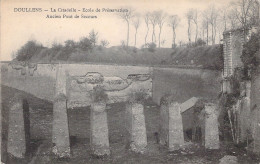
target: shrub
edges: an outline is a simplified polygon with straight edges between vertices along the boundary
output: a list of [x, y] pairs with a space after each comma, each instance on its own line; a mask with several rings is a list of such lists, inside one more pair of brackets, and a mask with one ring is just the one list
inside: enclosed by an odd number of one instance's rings
[[52, 45], [52, 46], [51, 50], [56, 51], [58, 51], [62, 49], [64, 47], [59, 43], [54, 42]]
[[248, 42], [244, 44], [243, 49], [242, 56], [241, 54], [241, 59], [244, 65], [246, 72], [249, 72], [246, 70], [255, 70], [260, 64], [259, 52], [260, 42], [260, 33], [258, 30], [258, 32], [253, 34]]
[[78, 45], [76, 44], [78, 43], [72, 40], [67, 40], [63, 43], [65, 43], [65, 48], [68, 48], [73, 49], [77, 48]]
[[172, 101], [173, 103], [173, 96], [171, 94], [167, 94], [165, 95], [161, 98], [160, 102], [161, 106], [162, 104], [166, 105], [171, 103]]
[[92, 30], [89, 34], [89, 39], [93, 46], [96, 46], [96, 44], [98, 41], [98, 32], [95, 32], [93, 28]]
[[153, 52], [155, 52], [157, 45], [156, 44], [152, 42], [153, 43], [149, 43], [147, 44], [148, 50], [148, 51]]
[[106, 47], [109, 45], [109, 41], [105, 40], [101, 40], [100, 44], [101, 42], [101, 46]]
[[140, 90], [138, 91], [134, 91], [129, 94], [128, 95], [128, 102], [131, 103], [139, 103], [143, 104], [146, 99], [147, 101], [148, 95], [144, 90]]
[[32, 40], [33, 41], [29, 41], [23, 46], [19, 49], [16, 55], [16, 59], [19, 61], [25, 61], [29, 60], [32, 56], [36, 55], [36, 54], [39, 50], [43, 49], [43, 46], [42, 45], [37, 43], [36, 41]]
[[94, 87], [92, 92], [91, 93], [91, 97], [93, 102], [104, 102], [108, 101], [108, 96], [105, 92], [103, 87], [99, 85], [98, 85]]
[[58, 56], [57, 59], [60, 60], [64, 60], [64, 61], [68, 60], [68, 59], [73, 52], [75, 52], [78, 45], [77, 42], [76, 42], [72, 40], [67, 40], [63, 43], [65, 43], [65, 46], [63, 47], [57, 48], [57, 51], [61, 51]]
[[80, 40], [79, 45], [79, 49], [80, 47], [83, 51], [87, 51], [90, 50], [90, 52], [93, 48], [92, 42], [86, 37], [84, 37]]
[[193, 45], [191, 46], [195, 47], [202, 46], [206, 45], [206, 42], [200, 38], [195, 42], [191, 44]]
[[133, 49], [133, 53], [137, 53], [138, 51], [138, 50], [135, 46]]

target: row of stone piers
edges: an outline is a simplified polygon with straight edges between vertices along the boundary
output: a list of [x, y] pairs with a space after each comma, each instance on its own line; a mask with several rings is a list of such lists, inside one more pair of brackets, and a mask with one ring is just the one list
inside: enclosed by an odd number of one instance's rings
[[[30, 141], [29, 128], [30, 127], [28, 105], [24, 99], [18, 94], [11, 102], [9, 116], [8, 141], [7, 152], [13, 156], [20, 158], [24, 158], [29, 151], [30, 145], [28, 145]], [[160, 107], [160, 126], [159, 133], [161, 145], [167, 146], [170, 151], [177, 150], [185, 146], [181, 111], [180, 104], [173, 102], [162, 103]], [[129, 145], [131, 150], [138, 153], [143, 153], [146, 151], [147, 143], [147, 138], [145, 122], [144, 108], [143, 104], [135, 103], [127, 103], [125, 111], [125, 128], [127, 132], [126, 145]], [[53, 126], [52, 141], [53, 145], [52, 152], [59, 158], [69, 158], [71, 153], [70, 145], [67, 110], [66, 103], [66, 97], [61, 95], [55, 100], [53, 108]], [[107, 119], [106, 103], [93, 103], [91, 107], [91, 129], [90, 144], [93, 155], [100, 156], [110, 155], [109, 138], [109, 133]], [[217, 116], [215, 113], [216, 107], [214, 104], [205, 104], [206, 117], [205, 115], [204, 141], [205, 148], [210, 149], [219, 149], [219, 140]]]
[[[55, 97], [53, 108], [53, 122], [52, 141], [53, 145], [52, 150], [56, 157], [61, 158], [68, 158], [71, 156], [70, 143], [70, 137], [68, 121], [67, 108], [66, 85], [67, 77], [66, 72], [59, 67], [57, 71], [57, 75]], [[10, 104], [7, 152], [12, 155], [18, 158], [24, 158], [29, 151], [30, 135], [29, 107], [25, 100], [20, 95], [16, 95]], [[159, 132], [160, 144], [167, 146], [170, 151], [177, 150], [181, 148], [185, 145], [181, 109], [180, 104], [171, 100], [162, 101], [160, 107], [160, 122], [159, 120], [160, 127]], [[132, 151], [139, 153], [143, 153], [146, 151], [147, 143], [147, 138], [145, 122], [144, 108], [143, 104], [134, 102], [136, 103], [127, 103], [125, 110], [125, 127], [127, 134], [126, 143]], [[102, 102], [96, 102], [91, 104], [91, 114], [90, 119], [91, 125], [90, 144], [93, 155], [100, 156], [110, 155], [109, 137], [109, 133], [107, 117], [106, 103]], [[204, 140], [205, 148], [210, 149], [219, 149], [219, 141], [218, 124], [216, 112], [216, 106], [209, 103], [205, 105], [205, 117]]]

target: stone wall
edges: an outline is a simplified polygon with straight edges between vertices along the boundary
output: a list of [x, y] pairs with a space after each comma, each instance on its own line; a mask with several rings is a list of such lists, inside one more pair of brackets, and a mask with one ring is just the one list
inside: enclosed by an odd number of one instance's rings
[[227, 77], [233, 74], [234, 73], [234, 69], [238, 67], [242, 67], [244, 65], [243, 64], [240, 57], [242, 54], [243, 48], [243, 44], [247, 41], [250, 36], [256, 29], [257, 28], [253, 27], [249, 29], [245, 29], [245, 30], [241, 28], [228, 31], [225, 31], [223, 34], [223, 41], [224, 61], [224, 68], [223, 73], [224, 77]]
[[[132, 66], [106, 65], [84, 64], [62, 64], [63, 69], [68, 73], [67, 87], [68, 103], [68, 107], [70, 108], [86, 106], [90, 105], [89, 91], [91, 91], [96, 84], [103, 85], [108, 95], [110, 103], [125, 101], [129, 92], [142, 89], [150, 95], [152, 90], [152, 68], [148, 67]], [[2, 79], [1, 84], [24, 91], [42, 99], [45, 99], [52, 102], [54, 97], [55, 83], [57, 64], [36, 64], [38, 65], [19, 63], [1, 63], [1, 75]], [[103, 81], [98, 82], [101, 78]]]
[[[110, 99], [109, 102], [119, 102], [126, 99], [128, 93], [136, 90], [143, 89], [148, 93], [153, 95], [153, 101], [160, 100], [161, 96], [169, 90], [176, 91], [174, 95], [176, 100], [178, 100], [180, 104], [192, 97], [205, 97], [216, 98], [218, 93], [220, 90], [220, 83], [216, 82], [212, 79], [218, 79], [220, 73], [214, 71], [194, 69], [176, 68], [158, 68], [135, 66], [100, 65], [81, 64], [62, 64], [69, 74], [67, 87], [68, 105], [69, 106], [68, 113], [69, 121], [71, 125], [69, 126], [71, 135], [83, 138], [89, 137], [88, 132], [90, 128], [89, 125], [89, 121], [84, 118], [91, 113], [90, 112], [89, 108], [78, 108], [89, 104], [89, 98], [88, 91], [92, 89], [96, 84], [103, 85]], [[13, 88], [23, 91], [36, 97], [48, 101], [43, 101], [39, 104], [40, 100], [35, 101], [35, 99], [28, 100], [29, 104], [34, 103], [35, 108], [30, 108], [31, 128], [31, 134], [33, 139], [38, 139], [51, 138], [51, 131], [53, 116], [52, 105], [54, 98], [56, 71], [56, 64], [39, 64], [33, 68], [25, 67], [25, 73], [22, 66], [17, 65], [13, 66], [7, 63], [1, 63], [1, 84]], [[87, 126], [83, 128], [78, 129], [83, 124]], [[98, 79], [103, 79], [101, 84]], [[33, 69], [33, 74], [29, 72]], [[75, 108], [79, 111], [74, 111]], [[45, 104], [49, 101], [48, 105]]]
[[253, 143], [253, 151], [258, 154], [260, 155], [260, 118], [260, 65], [252, 79], [251, 94], [251, 109], [250, 107], [251, 114], [250, 118], [253, 135], [254, 142]]
[[[216, 71], [197, 69], [173, 68], [158, 68], [152, 67], [132, 66], [85, 64], [62, 64], [63, 68], [68, 72], [68, 82], [67, 86], [68, 104], [68, 108], [80, 107], [89, 105], [89, 91], [92, 90], [94, 85], [103, 85], [108, 95], [110, 103], [125, 101], [129, 92], [137, 90], [143, 90], [153, 97], [154, 102], [159, 104], [161, 96], [170, 91], [176, 97], [176, 101], [181, 103], [192, 97], [206, 97], [215, 100], [221, 89], [220, 84], [220, 72]], [[19, 64], [1, 63], [2, 81], [0, 82], [4, 85], [24, 91], [42, 99], [45, 99], [52, 102], [54, 97], [56, 70], [57, 64], [39, 64], [31, 66]]]
[[153, 101], [159, 105], [161, 97], [167, 94], [171, 94], [176, 102], [182, 103], [191, 98], [196, 97], [208, 99], [211, 99], [216, 102], [218, 94], [221, 92], [221, 73], [217, 71], [198, 69], [194, 69], [172, 68], [154, 68], [153, 77], [153, 91], [152, 89], [153, 97]]

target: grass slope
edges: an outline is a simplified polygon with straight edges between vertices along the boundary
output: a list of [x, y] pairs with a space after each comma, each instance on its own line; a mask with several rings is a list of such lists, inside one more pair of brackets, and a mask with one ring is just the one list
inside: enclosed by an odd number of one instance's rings
[[221, 70], [223, 67], [223, 62], [222, 45], [215, 45], [211, 46], [201, 46], [193, 48], [187, 48], [181, 47], [173, 49], [169, 48], [157, 48], [153, 53], [147, 49], [138, 49], [134, 47], [130, 47], [126, 48], [120, 46], [116, 46], [108, 48], [100, 47], [96, 47], [90, 51], [83, 51], [78, 48], [74, 50], [68, 49], [63, 48], [59, 50], [55, 50], [44, 48], [31, 57], [30, 60], [32, 62], [42, 63], [57, 62], [57, 61], [67, 63], [89, 62], [98, 63], [112, 63], [116, 64], [145, 65], [186, 65], [199, 66], [203, 68]]

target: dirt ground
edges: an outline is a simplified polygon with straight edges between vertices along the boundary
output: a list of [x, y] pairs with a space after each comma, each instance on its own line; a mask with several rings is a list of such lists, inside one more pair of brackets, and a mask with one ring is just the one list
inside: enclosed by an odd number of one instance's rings
[[[236, 146], [231, 143], [225, 142], [227, 143], [221, 142], [221, 148], [218, 150], [205, 150], [200, 143], [192, 143], [186, 139], [186, 147], [181, 150], [169, 152], [166, 147], [160, 146], [157, 142], [158, 139], [156, 133], [158, 133], [159, 125], [159, 108], [155, 105], [150, 103], [146, 103], [144, 112], [145, 114], [148, 142], [147, 151], [143, 154], [137, 154], [130, 151], [126, 148], [124, 121], [124, 113], [125, 103], [120, 103], [118, 104], [113, 104], [108, 106], [108, 118], [109, 136], [111, 155], [108, 157], [98, 158], [91, 156], [90, 143], [89, 137], [82, 138], [71, 136], [71, 158], [67, 159], [56, 159], [51, 152], [52, 144], [51, 139], [41, 140], [31, 140], [32, 149], [31, 156], [23, 160], [10, 157], [6, 162], [11, 164], [15, 163], [20, 164], [24, 163], [35, 164], [48, 164], [52, 163], [65, 164], [78, 164], [95, 163], [99, 164], [116, 163], [120, 164], [137, 163], [149, 164], [154, 163], [154, 164], [165, 163], [175, 163], [188, 164], [192, 163], [204, 164], [219, 163], [219, 160], [226, 155], [232, 155], [237, 157], [239, 163], [253, 163], [260, 164], [260, 158], [247, 153], [245, 148]], [[85, 123], [89, 123], [90, 118], [88, 112], [84, 115], [87, 121], [80, 121], [75, 117], [69, 118], [69, 122], [73, 123], [77, 122], [77, 126], [81, 128], [90, 127]], [[76, 112], [89, 111], [87, 107], [73, 110], [73, 112]], [[52, 105], [46, 105], [45, 108], [50, 108]], [[40, 106], [36, 102], [37, 109]], [[4, 96], [10, 95], [13, 95], [9, 93]], [[5, 92], [5, 89], [1, 91]], [[85, 135], [89, 136], [89, 134]]]

